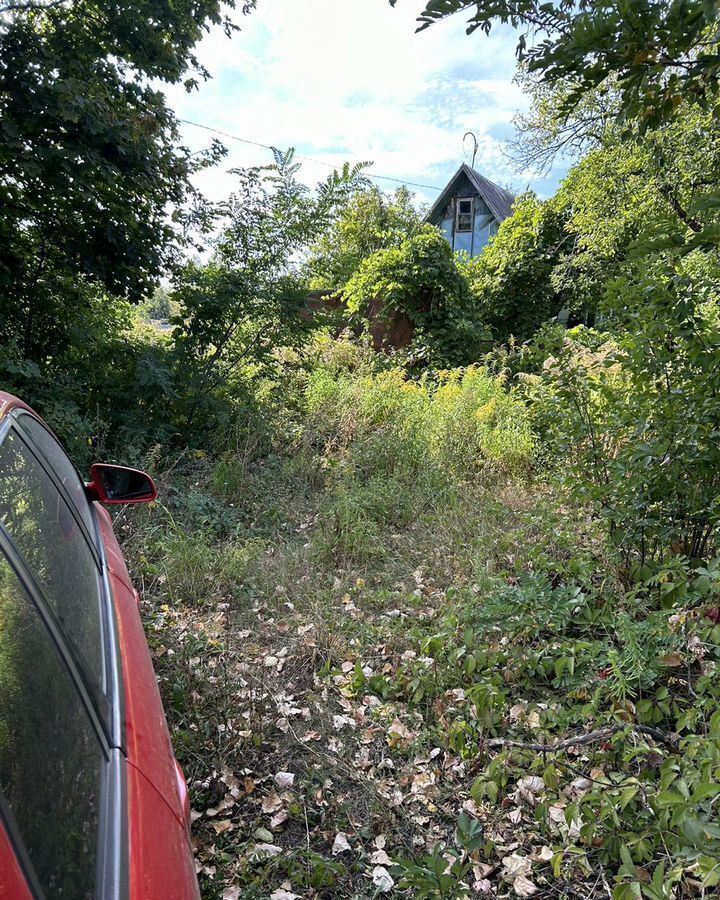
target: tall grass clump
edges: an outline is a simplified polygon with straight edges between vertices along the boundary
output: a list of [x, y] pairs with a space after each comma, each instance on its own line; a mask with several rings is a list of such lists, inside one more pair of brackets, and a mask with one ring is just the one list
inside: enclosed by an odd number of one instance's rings
[[306, 435], [320, 456], [328, 481], [329, 502], [325, 512], [325, 536], [334, 552], [341, 551], [354, 558], [383, 551], [383, 527], [402, 527], [426, 511], [452, 506], [463, 490], [485, 484], [492, 478], [526, 473], [533, 459], [533, 436], [524, 404], [506, 389], [503, 379], [475, 366], [447, 371], [413, 382], [402, 369], [356, 374], [318, 369], [310, 375], [306, 391], [308, 418]]

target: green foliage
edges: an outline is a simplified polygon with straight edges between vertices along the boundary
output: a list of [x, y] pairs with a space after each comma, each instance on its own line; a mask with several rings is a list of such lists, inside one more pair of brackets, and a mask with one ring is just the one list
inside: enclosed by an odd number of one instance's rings
[[568, 112], [590, 90], [612, 78], [616, 81], [622, 116], [637, 119], [643, 128], [654, 127], [670, 117], [684, 99], [707, 106], [712, 102], [720, 73], [720, 63], [714, 49], [719, 29], [717, 7], [699, 0], [665, 0], [651, 4], [630, 4], [607, 0], [589, 6], [530, 0], [518, 4], [502, 0], [482, 4], [474, 0], [430, 0], [418, 20], [420, 30], [458, 12], [469, 12], [467, 33], [481, 30], [488, 34], [494, 23], [509, 23], [520, 30], [516, 53], [532, 72], [538, 72], [550, 84], [566, 78], [574, 88], [565, 102]]
[[622, 324], [614, 341], [594, 351], [581, 348], [568, 338], [560, 352], [546, 365], [538, 410], [549, 424], [556, 455], [569, 463], [566, 472], [570, 486], [580, 496], [595, 503], [607, 521], [610, 532], [629, 560], [642, 566], [671, 552], [702, 559], [713, 548], [717, 529], [720, 461], [716, 437], [720, 423], [717, 361], [720, 350], [720, 337], [714, 265], [708, 271], [701, 259], [657, 260], [652, 270], [643, 262], [612, 286], [616, 294], [607, 307]]
[[372, 302], [379, 299], [391, 310], [401, 310], [418, 317], [431, 315], [433, 311], [460, 300], [463, 293], [464, 285], [453, 264], [452, 251], [438, 230], [432, 226], [424, 225], [416, 234], [395, 247], [379, 251], [363, 261], [359, 269], [349, 281], [344, 291], [349, 310], [354, 313], [366, 312]]
[[365, 259], [380, 250], [398, 246], [416, 231], [420, 224], [420, 215], [412, 203], [412, 194], [405, 188], [400, 188], [392, 195], [387, 195], [374, 186], [354, 194], [331, 228], [312, 249], [308, 265], [310, 276], [310, 287], [314, 289], [336, 291], [343, 288]]
[[75, 462], [82, 467], [120, 446], [123, 460], [137, 460], [151, 445], [168, 439], [171, 428], [163, 409], [174, 394], [173, 377], [169, 367], [169, 343], [167, 337], [138, 321], [130, 304], [109, 298], [102, 292], [88, 288], [85, 292], [81, 321], [72, 321], [68, 344], [43, 365], [24, 359], [22, 348], [15, 341], [5, 347], [0, 363], [3, 385], [37, 407], [66, 442]]
[[717, 183], [720, 173], [720, 147], [710, 114], [684, 105], [673, 122], [644, 137], [620, 141], [612, 128], [606, 128], [598, 145], [571, 169], [554, 199], [541, 203], [529, 197], [519, 199], [513, 215], [503, 222], [495, 239], [481, 256], [469, 261], [466, 271], [480, 318], [493, 328], [497, 339], [507, 340], [511, 334], [522, 341], [530, 339], [541, 323], [564, 309], [576, 318], [592, 317], [600, 307], [613, 279], [637, 268], [639, 256], [656, 257], [663, 239], [668, 249], [683, 247], [686, 253], [703, 244], [717, 226], [717, 208], [704, 200], [700, 185]]
[[164, 287], [157, 287], [153, 292], [151, 297], [143, 302], [139, 310], [140, 314], [147, 320], [169, 320], [176, 311], [173, 307], [169, 292]]
[[432, 853], [419, 860], [405, 861], [393, 868], [393, 874], [399, 878], [398, 887], [402, 890], [407, 890], [420, 900], [459, 900], [470, 896], [470, 889], [465, 880], [471, 867], [469, 862], [463, 862], [459, 854], [452, 848], [437, 846]]
[[438, 229], [425, 223], [398, 245], [381, 250], [364, 259], [345, 286], [342, 295], [351, 313], [365, 316], [380, 315], [390, 320], [397, 313], [407, 316], [416, 330], [415, 359], [441, 366], [464, 364], [477, 360], [481, 349], [487, 342], [487, 336], [469, 295], [466, 279], [456, 264], [451, 248]]
[[715, 184], [720, 176], [720, 145], [709, 114], [684, 106], [678, 111], [675, 121], [643, 138], [620, 142], [611, 132], [605, 136], [602, 147], [591, 152], [573, 168], [551, 203], [566, 219], [565, 229], [568, 235], [562, 255], [552, 275], [554, 287], [568, 299], [568, 305], [576, 310], [597, 308], [611, 279], [641, 254], [647, 255], [649, 247], [631, 249], [642, 235], [673, 235], [671, 242], [682, 243], [715, 226], [716, 212], [712, 207], [703, 209], [701, 186]]
[[512, 335], [521, 341], [529, 338], [545, 321], [555, 317], [566, 301], [555, 289], [552, 282], [552, 274], [567, 236], [563, 234], [563, 214], [555, 211], [552, 205], [539, 202], [529, 194], [516, 200], [513, 214], [501, 224], [497, 234], [483, 253], [465, 262], [464, 267], [477, 316], [491, 328], [494, 336], [500, 340], [506, 340]]
[[324, 462], [334, 488], [325, 508], [320, 536], [321, 548], [354, 560], [384, 554], [383, 528], [405, 526], [422, 511], [456, 495], [466, 480], [527, 471], [533, 458], [533, 438], [523, 405], [504, 389], [503, 381], [478, 368], [445, 371], [435, 381], [412, 382], [398, 368], [377, 374], [343, 375], [321, 369], [311, 374], [307, 389], [308, 435], [323, 448]]
[[[720, 834], [713, 813], [720, 767], [720, 717], [716, 712], [717, 685], [711, 683], [719, 647], [714, 644], [718, 626], [699, 611], [718, 596], [714, 563], [699, 576], [688, 567], [676, 567], [627, 595], [606, 593], [600, 585], [558, 574], [556, 563], [548, 561], [536, 575], [518, 575], [529, 560], [526, 530], [515, 535], [510, 573], [503, 571], [487, 585], [481, 602], [468, 591], [451, 592], [442, 616], [432, 621], [433, 632], [419, 624], [414, 630], [418, 651], [434, 658], [418, 685], [417, 667], [410, 662], [393, 685], [437, 713], [443, 698], [453, 695], [449, 728], [436, 736], [464, 759], [488, 759], [470, 791], [477, 807], [520, 799], [514, 789], [522, 776], [534, 773], [545, 787], [535, 788], [534, 823], [548, 841], [565, 846], [556, 861], [555, 878], [572, 880], [573, 853], [589, 852], [618, 874], [616, 896], [625, 896], [621, 885], [654, 885], [638, 896], [655, 897], [663, 876], [648, 878], [636, 868], [666, 860], [662, 871], [673, 884], [694, 872], [706, 888], [717, 885]], [[563, 789], [563, 779], [578, 779], [577, 759], [549, 749], [566, 730], [586, 726], [590, 717], [601, 733], [593, 744], [580, 750], [584, 771], [593, 771]], [[500, 733], [517, 748], [487, 753], [487, 736]], [[552, 521], [533, 523], [549, 538]], [[684, 735], [677, 741], [656, 742], [673, 733]], [[536, 743], [549, 745], [542, 757], [534, 751]], [[674, 674], [684, 664], [689, 668], [680, 681]], [[648, 729], [635, 733], [633, 723]]]
[[[264, 424], [249, 417], [220, 459], [200, 459], [171, 476], [178, 486], [130, 532], [135, 563], [156, 595], [153, 626], [162, 640], [157, 659], [182, 761], [194, 771], [194, 809], [214, 812], [195, 823], [201, 846], [221, 877], [260, 898], [288, 879], [293, 891], [369, 892], [375, 836], [384, 835], [398, 890], [425, 897], [463, 897], [487, 860], [491, 884], [506, 885], [500, 862], [508, 853], [492, 839], [502, 827], [532, 860], [531, 882], [560, 894], [582, 886], [589, 897], [601, 872], [615, 896], [672, 897], [671, 888], [714, 890], [720, 851], [716, 820], [720, 738], [717, 730], [720, 564], [667, 556], [633, 578], [592, 512], [538, 479], [522, 486], [536, 452], [537, 393], [549, 388], [535, 374], [508, 393], [505, 378], [474, 367], [416, 381], [357, 343], [318, 335], [304, 358], [306, 369], [289, 368], [281, 389], [290, 405]], [[297, 773], [285, 825], [275, 830], [279, 854], [263, 860], [254, 854], [261, 804], [257, 789], [220, 813], [237, 827], [216, 834], [217, 777], [223, 766], [269, 779], [280, 769]], [[372, 805], [393, 778], [408, 783], [431, 827]], [[335, 713], [351, 716], [362, 708], [362, 728], [344, 727], [325, 770], [323, 756], [295, 735], [336, 737]], [[606, 352], [605, 337], [582, 327], [573, 333], [576, 355], [592, 360]], [[555, 326], [543, 330], [527, 370], [543, 372], [541, 348], [562, 352], [567, 334]], [[276, 697], [292, 679], [296, 709], [289, 736], [280, 730]], [[353, 774], [369, 737], [384, 766], [363, 768], [362, 785]], [[331, 862], [329, 847], [336, 832], [347, 831], [354, 851]], [[414, 732], [411, 748], [387, 732], [396, 715]], [[346, 797], [369, 811], [350, 834]], [[427, 802], [412, 787], [419, 772], [418, 787], [435, 777]], [[550, 419], [561, 424], [568, 413], [556, 405]], [[564, 468], [581, 450], [573, 448], [558, 460]], [[406, 859], [410, 828], [417, 855]], [[172, 644], [174, 617], [181, 640]], [[195, 624], [204, 615], [208, 634]], [[245, 739], [230, 726], [239, 720]], [[248, 686], [248, 669], [260, 673]]]
[[221, 207], [222, 231], [214, 243], [214, 255], [208, 264], [188, 263], [176, 278], [173, 300], [180, 305], [174, 320], [173, 339], [177, 370], [182, 373], [182, 392], [176, 418], [186, 428], [214, 427], [219, 416], [237, 390], [238, 376], [249, 367], [269, 364], [276, 348], [295, 344], [308, 328], [302, 313], [305, 294], [298, 258], [301, 251], [325, 232], [351, 193], [364, 184], [361, 165], [335, 172], [312, 191], [297, 178], [299, 166], [294, 160], [294, 149], [283, 153], [276, 150], [274, 166], [235, 171], [239, 187]]
[[219, 158], [220, 147], [192, 160], [188, 151], [177, 147], [177, 123], [161, 92], [148, 84], [150, 78], [176, 83], [197, 63], [192, 49], [209, 24], [221, 22], [224, 2], [207, 0], [191, 5], [138, 0], [109, 7], [106, 3], [84, 0], [78, 3], [3, 3], [0, 29], [0, 343], [16, 340], [24, 358], [41, 362], [67, 344], [74, 324], [82, 317], [89, 286], [138, 302], [172, 261], [180, 243], [167, 211], [172, 206], [179, 218], [192, 192], [188, 176], [197, 168]]

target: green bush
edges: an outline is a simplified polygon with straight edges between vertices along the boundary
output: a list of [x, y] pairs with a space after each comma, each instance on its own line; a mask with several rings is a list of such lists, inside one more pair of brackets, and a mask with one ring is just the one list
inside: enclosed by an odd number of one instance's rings
[[478, 310], [469, 293], [467, 279], [444, 236], [436, 227], [425, 224], [397, 245], [377, 251], [363, 260], [341, 292], [350, 312], [365, 317], [381, 303], [381, 314], [389, 318], [397, 312], [406, 314], [416, 330], [412, 356], [414, 361], [439, 366], [463, 365], [476, 361], [488, 345], [488, 334]]
[[629, 561], [640, 565], [655, 564], [669, 553], [702, 559], [713, 553], [720, 521], [720, 378], [720, 321], [715, 275], [688, 259], [656, 261], [652, 267], [644, 263], [613, 283], [609, 307], [615, 315], [615, 337], [594, 350], [567, 337], [556, 356], [548, 358], [541, 381], [530, 384], [529, 394], [540, 400], [535, 411], [545, 424], [545, 433], [575, 495], [593, 504], [606, 521], [610, 533]]
[[558, 262], [563, 236], [563, 214], [556, 211], [551, 203], [542, 203], [530, 194], [517, 200], [512, 215], [501, 224], [497, 234], [483, 253], [476, 257], [466, 260], [462, 268], [467, 279], [477, 316], [490, 328], [495, 338], [504, 341], [512, 335], [521, 340], [527, 340], [545, 322], [556, 317], [566, 302], [553, 286], [552, 273]]
[[533, 438], [523, 403], [506, 390], [503, 380], [480, 368], [447, 370], [421, 382], [413, 382], [399, 369], [356, 377], [338, 377], [321, 370], [311, 374], [306, 395], [311, 420], [307, 432], [321, 437], [342, 464], [367, 475], [379, 473], [412, 479], [429, 476], [433, 484], [471, 477], [481, 471], [518, 472], [527, 469], [533, 458]]

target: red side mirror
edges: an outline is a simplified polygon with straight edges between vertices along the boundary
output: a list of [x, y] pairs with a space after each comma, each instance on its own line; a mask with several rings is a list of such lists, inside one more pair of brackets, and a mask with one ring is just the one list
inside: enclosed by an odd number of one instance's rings
[[90, 467], [91, 482], [86, 485], [86, 491], [90, 499], [98, 501], [104, 504], [134, 504], [151, 502], [157, 498], [157, 489], [151, 477], [142, 471], [123, 466], [100, 463], [96, 463]]

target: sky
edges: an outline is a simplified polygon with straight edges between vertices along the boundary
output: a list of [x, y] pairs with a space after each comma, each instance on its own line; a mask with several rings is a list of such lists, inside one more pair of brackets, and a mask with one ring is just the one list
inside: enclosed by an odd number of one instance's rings
[[[344, 162], [372, 161], [367, 172], [425, 185], [414, 189], [419, 202], [431, 203], [462, 162], [472, 162], [472, 140], [463, 141], [464, 132], [473, 131], [479, 144], [474, 168], [490, 179], [516, 192], [532, 188], [541, 198], [553, 195], [565, 170], [561, 164], [548, 175], [515, 171], [502, 149], [514, 130], [511, 119], [528, 104], [519, 87], [514, 84], [516, 34], [508, 27], [466, 37], [461, 15], [415, 34], [415, 20], [424, 0], [399, 0], [395, 9], [385, 0], [258, 0], [258, 9], [249, 16], [235, 15], [241, 30], [228, 39], [218, 27], [199, 44], [199, 59], [213, 77], [189, 95], [180, 85], [166, 88], [168, 100], [178, 117], [249, 140], [286, 149], [292, 145], [303, 158], [300, 178], [312, 185]], [[196, 177], [197, 184], [211, 200], [224, 199], [233, 189], [230, 168], [272, 163], [271, 151], [227, 138], [220, 138], [230, 152], [220, 165]], [[208, 146], [213, 134], [192, 125], [182, 124], [182, 142], [195, 151]], [[387, 190], [399, 185], [380, 178], [375, 183]]]

